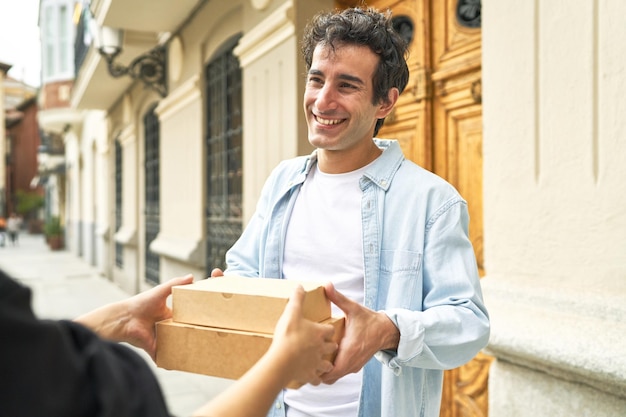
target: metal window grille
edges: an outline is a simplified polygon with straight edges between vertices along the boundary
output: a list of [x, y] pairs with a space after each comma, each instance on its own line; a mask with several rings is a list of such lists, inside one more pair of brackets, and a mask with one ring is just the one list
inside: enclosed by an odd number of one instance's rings
[[205, 72], [207, 107], [207, 134], [206, 138], [207, 178], [206, 222], [207, 238], [207, 276], [214, 267], [225, 268], [225, 253], [242, 233], [242, 82], [241, 69], [237, 57], [232, 53], [239, 36], [224, 44], [223, 48], [207, 66]]
[[154, 253], [149, 250], [149, 245], [156, 237], [160, 230], [160, 215], [159, 206], [160, 202], [159, 183], [159, 119], [155, 112], [156, 104], [146, 114], [143, 121], [144, 125], [145, 139], [145, 251], [145, 277], [147, 282], [158, 284], [160, 281], [160, 259], [159, 255]]
[[87, 31], [87, 27], [89, 20], [88, 10], [87, 8], [83, 10], [80, 16], [78, 24], [76, 27], [76, 32], [74, 46], [74, 65], [75, 77], [78, 78], [78, 73], [83, 63], [89, 49], [89, 45], [85, 45], [85, 35]]
[[[122, 148], [119, 142], [116, 139], [115, 144], [115, 229], [117, 233], [122, 225], [122, 173], [123, 175], [122, 166]], [[115, 263], [117, 267], [123, 267], [123, 245], [115, 241]]]

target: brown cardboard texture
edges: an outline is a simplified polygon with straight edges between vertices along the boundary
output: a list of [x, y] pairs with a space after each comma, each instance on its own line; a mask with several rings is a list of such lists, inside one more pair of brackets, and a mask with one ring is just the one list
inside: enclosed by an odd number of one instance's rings
[[[178, 323], [168, 319], [157, 324], [157, 338], [156, 365], [165, 369], [183, 371], [230, 379], [238, 379], [259, 360], [270, 347], [272, 340], [272, 334], [247, 332]], [[326, 319], [323, 323], [332, 324], [335, 328], [334, 341], [338, 343], [343, 336], [345, 321], [344, 317]], [[293, 381], [287, 386], [291, 388], [297, 388], [302, 385]], [[327, 358], [334, 362], [335, 353]]]
[[306, 291], [302, 309], [305, 318], [315, 322], [320, 322], [331, 317], [331, 308], [322, 283], [318, 282], [287, 280], [267, 278], [250, 278], [227, 276], [201, 280], [191, 284], [173, 287], [172, 298], [173, 320], [180, 323], [271, 334], [297, 284], [301, 284]]

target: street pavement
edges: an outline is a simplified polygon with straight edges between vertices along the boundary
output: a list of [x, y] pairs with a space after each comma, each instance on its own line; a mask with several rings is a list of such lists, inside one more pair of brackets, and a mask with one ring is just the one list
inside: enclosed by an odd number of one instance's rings
[[[0, 248], [0, 269], [33, 290], [33, 309], [39, 318], [52, 319], [71, 319], [102, 305], [128, 297], [129, 295], [112, 282], [100, 274], [97, 269], [67, 250], [51, 251], [45, 243], [43, 236], [20, 233], [18, 245], [13, 246], [8, 241], [5, 246]], [[166, 370], [156, 367], [148, 355], [141, 350], [133, 348], [150, 364], [160, 382], [171, 414], [177, 417], [190, 416], [193, 411], [230, 385], [233, 381], [183, 372]]]

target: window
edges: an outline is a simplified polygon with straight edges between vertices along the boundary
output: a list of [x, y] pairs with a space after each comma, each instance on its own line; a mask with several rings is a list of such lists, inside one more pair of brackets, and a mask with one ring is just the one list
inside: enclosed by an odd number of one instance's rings
[[207, 107], [206, 163], [207, 170], [206, 221], [207, 239], [207, 276], [214, 267], [225, 268], [225, 253], [242, 233], [242, 83], [241, 70], [238, 59], [232, 52], [240, 36], [228, 40], [207, 66], [205, 72]]
[[67, 5], [62, 5], [59, 10], [58, 21], [58, 26], [59, 40], [58, 38], [59, 54], [58, 58], [59, 66], [59, 72], [64, 73], [69, 70], [68, 66], [69, 56], [68, 49], [71, 43], [69, 37], [69, 30], [68, 23], [69, 23]]
[[[122, 148], [119, 141], [115, 140], [115, 231], [118, 232], [122, 225], [122, 173], [123, 175], [122, 166]], [[123, 267], [123, 245], [115, 241], [115, 265], [121, 268]]]
[[40, 19], [41, 23], [43, 83], [60, 80], [70, 79], [74, 77], [73, 71], [74, 59], [73, 53], [74, 41], [74, 24], [72, 20], [72, 12], [74, 5], [74, 0], [41, 1], [47, 5], [42, 7]]
[[146, 281], [154, 284], [158, 284], [160, 280], [160, 259], [159, 255], [154, 253], [149, 250], [149, 245], [156, 237], [160, 230], [160, 215], [159, 206], [160, 202], [159, 185], [159, 119], [155, 112], [156, 104], [145, 115], [143, 121], [144, 125], [145, 143], [145, 222], [145, 274]]
[[53, 17], [54, 7], [47, 7], [45, 8], [43, 33], [42, 41], [44, 50], [45, 70], [45, 75], [49, 77], [53, 76], [55, 72], [55, 66], [54, 29]]

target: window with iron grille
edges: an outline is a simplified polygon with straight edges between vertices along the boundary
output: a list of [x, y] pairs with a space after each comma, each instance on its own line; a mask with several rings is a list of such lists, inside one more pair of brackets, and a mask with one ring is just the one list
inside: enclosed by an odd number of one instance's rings
[[242, 77], [238, 58], [233, 54], [233, 50], [239, 40], [238, 36], [228, 40], [205, 69], [207, 126], [206, 145], [207, 192], [206, 196], [207, 266], [207, 275], [216, 267], [225, 268], [225, 253], [242, 233]]
[[160, 230], [160, 216], [159, 205], [160, 201], [159, 186], [159, 119], [155, 112], [156, 104], [145, 115], [143, 120], [145, 136], [145, 251], [145, 277], [147, 282], [158, 284], [160, 280], [160, 259], [159, 255], [154, 253], [149, 250], [150, 243], [155, 239]]
[[[118, 232], [122, 224], [122, 151], [122, 147], [117, 139], [115, 142], [115, 231]], [[123, 246], [121, 243], [115, 242], [115, 262], [118, 267], [123, 267]]]

